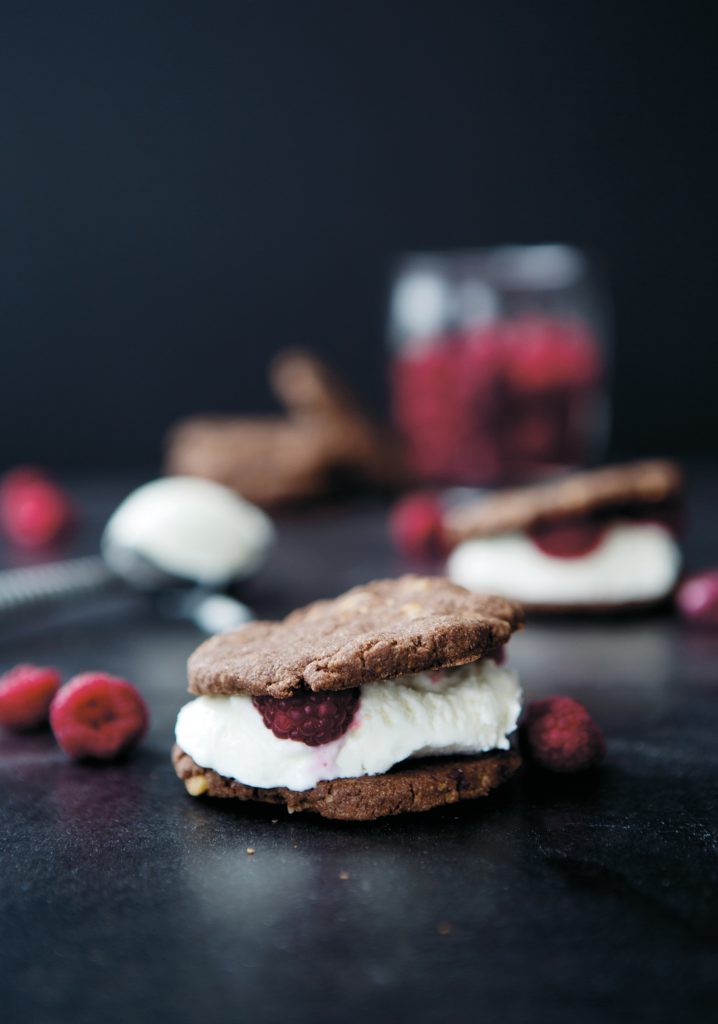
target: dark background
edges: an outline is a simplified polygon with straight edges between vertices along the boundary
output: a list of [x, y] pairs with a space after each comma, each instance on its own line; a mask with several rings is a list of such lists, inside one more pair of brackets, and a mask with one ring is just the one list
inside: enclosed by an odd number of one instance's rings
[[617, 338], [613, 453], [713, 453], [718, 420], [715, 320], [715, 18], [709, 3], [401, 2], [145, 3], [4, 3], [0, 39], [0, 333], [3, 354], [0, 411], [0, 466], [22, 460], [75, 468], [149, 466], [158, 459], [161, 433], [175, 416], [202, 409], [245, 410], [271, 407], [264, 372], [270, 353], [287, 344], [312, 346], [350, 376], [367, 401], [381, 407], [385, 366], [383, 334], [388, 274], [393, 256], [401, 250], [529, 241], [569, 241], [588, 246], [604, 259], [614, 290]]

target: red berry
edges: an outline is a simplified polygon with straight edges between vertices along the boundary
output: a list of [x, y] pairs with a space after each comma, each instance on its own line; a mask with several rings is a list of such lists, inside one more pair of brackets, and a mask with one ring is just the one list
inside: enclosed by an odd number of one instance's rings
[[506, 340], [512, 356], [508, 363], [509, 378], [512, 385], [522, 392], [535, 392], [558, 387], [569, 388], [595, 384], [600, 377], [601, 367], [597, 343], [585, 324], [558, 319], [525, 316], [505, 323]]
[[55, 540], [67, 529], [73, 518], [72, 505], [68, 497], [53, 480], [41, 471], [30, 467], [15, 469], [6, 475], [0, 484], [0, 520], [8, 537], [16, 544], [31, 548], [45, 545]]
[[49, 709], [54, 696], [60, 687], [61, 677], [57, 669], [26, 664], [20, 664], [0, 677], [0, 724], [8, 728], [20, 730], [30, 729], [47, 722]]
[[585, 556], [600, 545], [605, 533], [605, 524], [586, 520], [577, 520], [548, 523], [532, 528], [528, 535], [535, 545], [548, 556], [560, 558], [572, 558]]
[[260, 713], [265, 724], [279, 739], [290, 739], [312, 746], [319, 746], [337, 739], [346, 732], [350, 725], [359, 701], [360, 690], [356, 688], [322, 693], [303, 691], [286, 698], [254, 697], [252, 701]]
[[50, 723], [58, 744], [72, 758], [91, 758], [108, 761], [137, 743], [143, 737], [148, 725], [148, 711], [144, 699], [131, 683], [101, 672], [88, 672], [77, 676], [59, 690], [50, 707]]
[[499, 645], [486, 653], [484, 657], [493, 661], [498, 665], [503, 665], [507, 659], [506, 650], [504, 646]]
[[520, 725], [521, 744], [528, 757], [541, 766], [551, 771], [561, 773], [574, 773], [584, 770], [601, 760], [605, 753], [605, 741], [601, 730], [585, 707], [570, 697], [556, 696], [530, 702], [524, 710]]
[[676, 602], [681, 615], [687, 620], [695, 623], [714, 626], [718, 625], [718, 570], [711, 570], [695, 574], [686, 578], [679, 587], [676, 596]]
[[442, 508], [438, 500], [434, 495], [427, 493], [415, 493], [400, 499], [393, 507], [390, 514], [390, 534], [395, 545], [404, 554], [413, 558], [439, 557], [444, 549]]

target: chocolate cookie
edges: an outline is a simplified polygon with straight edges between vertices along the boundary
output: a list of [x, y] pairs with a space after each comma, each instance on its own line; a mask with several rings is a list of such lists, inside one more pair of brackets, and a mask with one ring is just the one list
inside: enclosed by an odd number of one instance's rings
[[493, 493], [447, 512], [444, 525], [446, 538], [452, 546], [465, 540], [516, 531], [525, 531], [542, 524], [604, 510], [647, 505], [661, 506], [677, 500], [682, 488], [682, 475], [678, 466], [670, 461], [655, 460], [632, 463], [576, 473], [558, 480]]
[[174, 426], [167, 437], [165, 468], [171, 474], [203, 476], [234, 488], [247, 499], [265, 507], [307, 501], [349, 486], [370, 486], [393, 490], [408, 482], [408, 471], [399, 439], [369, 418], [335, 374], [309, 352], [285, 351], [275, 359], [270, 370], [270, 385], [287, 412], [283, 415], [260, 417], [194, 416]]
[[311, 421], [298, 423], [292, 420], [278, 417], [244, 417], [207, 415], [188, 418], [176, 424], [168, 434], [165, 470], [168, 474], [195, 476], [212, 480], [234, 489], [248, 500], [265, 507], [305, 500], [310, 496], [326, 493], [330, 487], [330, 460], [326, 442], [327, 434], [325, 426]]
[[456, 666], [475, 661], [497, 646], [504, 645], [524, 620], [520, 604], [506, 599], [473, 594], [443, 578], [408, 575], [394, 580], [382, 580], [359, 586], [334, 599], [318, 601], [290, 614], [280, 622], [255, 621], [232, 633], [214, 636], [202, 644], [189, 659], [189, 690], [195, 694], [246, 694], [285, 697], [304, 686], [314, 691], [340, 690], [426, 670]]
[[403, 763], [384, 774], [322, 781], [311, 789], [299, 792], [283, 788], [262, 789], [248, 786], [198, 765], [176, 745], [171, 753], [175, 770], [190, 794], [287, 805], [287, 811], [313, 811], [327, 818], [352, 821], [365, 821], [402, 813], [421, 811], [484, 796], [511, 776], [520, 766], [520, 756], [513, 751], [494, 751], [470, 757], [447, 757], [427, 758]]
[[637, 601], [613, 602], [609, 603], [589, 602], [578, 603], [522, 602], [527, 615], [567, 617], [576, 620], [601, 616], [606, 619], [613, 617], [622, 618], [627, 615], [636, 615], [656, 613], [670, 606], [671, 593], [657, 598]]

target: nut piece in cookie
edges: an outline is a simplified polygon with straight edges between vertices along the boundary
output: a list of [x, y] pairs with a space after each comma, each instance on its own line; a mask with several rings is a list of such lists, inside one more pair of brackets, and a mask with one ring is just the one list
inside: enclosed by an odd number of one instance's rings
[[519, 762], [508, 741], [519, 717], [521, 692], [515, 672], [503, 663], [503, 648], [523, 620], [520, 605], [506, 599], [475, 595], [442, 578], [407, 576], [359, 586], [335, 599], [316, 602], [276, 622], [256, 622], [203, 643], [189, 660], [190, 691], [199, 695], [179, 712], [176, 730], [175, 768], [190, 792], [285, 804], [291, 810], [313, 810], [327, 817], [360, 820], [428, 808], [484, 795], [515, 771]]
[[613, 611], [650, 606], [664, 601], [675, 587], [681, 569], [681, 555], [676, 535], [683, 478], [678, 467], [671, 462], [655, 460], [627, 464], [572, 474], [558, 480], [527, 487], [497, 492], [456, 508], [445, 515], [445, 535], [452, 550], [446, 568], [451, 579], [474, 591], [492, 590], [521, 601], [527, 607], [545, 611]]

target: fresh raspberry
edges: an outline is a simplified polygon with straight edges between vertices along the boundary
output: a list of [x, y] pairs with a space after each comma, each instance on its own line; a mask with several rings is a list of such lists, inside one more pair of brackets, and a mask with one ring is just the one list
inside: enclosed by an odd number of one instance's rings
[[574, 773], [584, 770], [601, 760], [605, 753], [605, 741], [601, 730], [584, 706], [569, 697], [556, 696], [530, 702], [524, 710], [520, 724], [521, 745], [528, 757], [544, 768], [557, 773]]
[[398, 501], [391, 510], [389, 526], [392, 539], [396, 547], [405, 555], [412, 558], [440, 557], [444, 551], [443, 522], [441, 505], [433, 494], [421, 492], [406, 496]]
[[312, 746], [318, 746], [331, 742], [345, 733], [349, 727], [359, 702], [360, 689], [350, 689], [320, 693], [303, 691], [286, 698], [254, 697], [253, 702], [261, 715], [265, 725], [280, 739], [290, 739]]
[[48, 476], [40, 470], [28, 466], [11, 471], [0, 482], [0, 521], [8, 537], [16, 544], [30, 548], [41, 547], [59, 538], [67, 529], [74, 517], [72, 503], [63, 490]]
[[528, 535], [535, 545], [548, 556], [560, 558], [573, 558], [585, 556], [598, 547], [605, 535], [605, 524], [589, 520], [580, 520], [576, 520], [548, 523], [532, 528]]
[[52, 702], [50, 710], [50, 723], [58, 744], [72, 758], [89, 758], [109, 760], [139, 742], [148, 727], [148, 712], [144, 699], [131, 683], [101, 672], [88, 672], [77, 676], [61, 688]]
[[689, 576], [681, 583], [676, 594], [676, 604], [683, 618], [691, 622], [703, 625], [718, 626], [718, 570], [710, 570]]
[[12, 669], [0, 677], [0, 724], [11, 729], [21, 730], [34, 728], [47, 721], [50, 705], [62, 682], [59, 672], [53, 668], [22, 664]]

